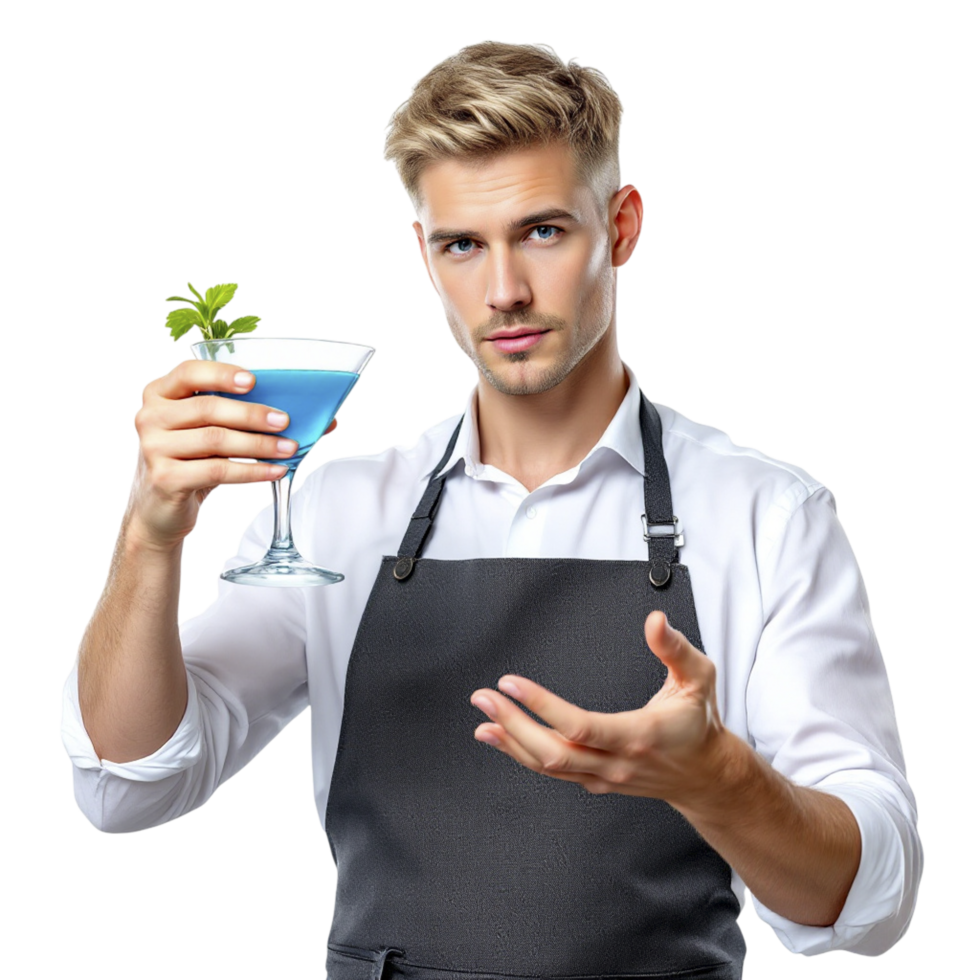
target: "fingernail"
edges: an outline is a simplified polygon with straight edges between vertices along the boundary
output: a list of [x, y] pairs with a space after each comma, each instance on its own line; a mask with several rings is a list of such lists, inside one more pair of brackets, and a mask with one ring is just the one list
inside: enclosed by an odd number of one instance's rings
[[277, 427], [282, 427], [286, 425], [288, 421], [288, 416], [284, 413], [272, 411], [267, 414], [267, 421], [270, 426]]
[[287, 453], [291, 454], [295, 452], [297, 447], [296, 443], [290, 440], [284, 439], [277, 440], [277, 450], [283, 454]]
[[476, 739], [495, 746], [499, 746], [501, 744], [501, 740], [497, 736], [492, 733], [483, 731], [478, 731], [475, 735]]
[[493, 702], [486, 696], [477, 696], [471, 699], [471, 703], [487, 714], [491, 718], [496, 719], [497, 715], [497, 709]]
[[252, 385], [253, 377], [249, 372], [242, 371], [235, 374], [234, 379], [234, 384], [240, 388], [248, 388]]
[[521, 693], [517, 685], [511, 681], [501, 680], [497, 685], [500, 690], [514, 697], [520, 697]]

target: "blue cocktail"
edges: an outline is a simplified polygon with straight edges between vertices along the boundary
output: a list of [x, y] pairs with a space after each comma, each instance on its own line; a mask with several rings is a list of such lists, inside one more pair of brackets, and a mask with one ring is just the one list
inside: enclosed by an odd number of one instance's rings
[[290, 527], [290, 489], [295, 470], [313, 445], [325, 432], [374, 352], [373, 348], [341, 342], [295, 339], [236, 338], [192, 344], [196, 358], [233, 364], [251, 372], [256, 379], [251, 391], [241, 395], [218, 393], [225, 397], [266, 405], [289, 414], [290, 423], [280, 434], [297, 442], [297, 453], [288, 459], [272, 459], [263, 461], [288, 466], [287, 472], [273, 484], [274, 504], [274, 529], [272, 545], [260, 562], [225, 571], [221, 578], [237, 583], [270, 586], [305, 586], [330, 584], [342, 581], [343, 575], [315, 565], [303, 559], [293, 544]]
[[329, 427], [341, 405], [357, 381], [360, 375], [351, 372], [298, 369], [254, 369], [255, 384], [249, 392], [241, 395], [222, 394], [233, 399], [268, 405], [288, 414], [291, 423], [279, 435], [297, 441], [298, 447], [295, 455], [287, 459], [270, 459], [262, 461], [295, 467]]

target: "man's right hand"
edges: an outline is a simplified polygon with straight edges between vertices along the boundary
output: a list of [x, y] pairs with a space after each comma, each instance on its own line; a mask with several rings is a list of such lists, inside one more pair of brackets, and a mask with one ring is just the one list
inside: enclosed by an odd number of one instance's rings
[[143, 404], [134, 421], [140, 438], [140, 457], [128, 514], [128, 536], [135, 536], [143, 546], [171, 551], [195, 526], [200, 504], [217, 484], [268, 482], [281, 478], [287, 467], [260, 462], [252, 463], [234, 462], [229, 457], [261, 459], [289, 458], [297, 449], [295, 441], [277, 436], [289, 423], [288, 416], [272, 407], [198, 392], [214, 391], [242, 394], [254, 387], [254, 375], [231, 364], [188, 360], [163, 377], [152, 382], [144, 389]]

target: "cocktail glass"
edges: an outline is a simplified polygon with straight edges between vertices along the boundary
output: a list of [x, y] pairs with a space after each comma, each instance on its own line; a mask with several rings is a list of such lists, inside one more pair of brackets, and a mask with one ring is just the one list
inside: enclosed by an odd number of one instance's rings
[[288, 466], [286, 473], [272, 485], [274, 501], [274, 530], [272, 543], [265, 556], [258, 562], [226, 571], [220, 577], [231, 582], [263, 586], [318, 586], [343, 581], [342, 574], [312, 564], [301, 556], [292, 541], [290, 518], [290, 491], [296, 468], [316, 441], [324, 434], [374, 352], [373, 348], [350, 343], [308, 339], [232, 338], [227, 340], [204, 341], [191, 345], [196, 358], [233, 364], [251, 372], [257, 380], [250, 391], [242, 395], [214, 392], [225, 397], [267, 405], [289, 414], [289, 426], [279, 434], [298, 443], [297, 454], [287, 459], [268, 459], [263, 461]]

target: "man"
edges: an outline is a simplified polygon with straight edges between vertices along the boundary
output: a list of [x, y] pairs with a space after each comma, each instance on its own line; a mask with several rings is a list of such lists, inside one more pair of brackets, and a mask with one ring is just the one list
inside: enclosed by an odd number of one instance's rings
[[[214, 607], [178, 632], [176, 613], [181, 544], [215, 484], [276, 479], [280, 466], [231, 462], [228, 457], [287, 458], [295, 445], [277, 438], [287, 420], [270, 408], [194, 393], [248, 390], [254, 379], [225, 364], [189, 362], [148, 386], [138, 420], [142, 462], [106, 589], [67, 687], [70, 745], [80, 806], [104, 830], [129, 830], [168, 820], [202, 803], [307, 704], [312, 706], [317, 801], [338, 868], [338, 892], [327, 961], [330, 977], [481, 975], [740, 977], [744, 948], [736, 922], [744, 882], [785, 944], [804, 953], [842, 947], [871, 954], [889, 948], [908, 927], [922, 863], [886, 676], [869, 622], [861, 579], [826, 489], [797, 468], [771, 460], [646, 399], [616, 351], [615, 286], [641, 232], [643, 208], [636, 188], [618, 185], [619, 100], [598, 72], [562, 63], [546, 49], [485, 43], [465, 49], [430, 72], [394, 117], [386, 146], [416, 207], [419, 248], [456, 340], [478, 367], [478, 386], [464, 415], [428, 430], [415, 448], [329, 464], [309, 476], [293, 513], [305, 557], [333, 561], [349, 578], [330, 590], [224, 588]], [[264, 517], [247, 532], [240, 558], [257, 559], [269, 537]], [[655, 387], [661, 358], [650, 358], [647, 383]]]

